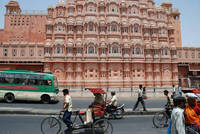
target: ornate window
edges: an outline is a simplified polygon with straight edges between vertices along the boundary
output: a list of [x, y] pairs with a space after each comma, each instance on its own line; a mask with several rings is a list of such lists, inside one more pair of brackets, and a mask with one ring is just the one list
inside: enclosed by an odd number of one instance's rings
[[72, 33], [74, 29], [73, 28], [75, 27], [71, 26], [68, 26], [68, 31], [72, 31]]
[[73, 49], [74, 48], [70, 47], [68, 48], [67, 49], [67, 53], [69, 54], [73, 54]]
[[78, 32], [82, 31], [82, 26], [77, 26], [77, 31], [80, 31]]
[[162, 51], [162, 55], [163, 55], [167, 56], [169, 51], [168, 52], [168, 48], [163, 48]]
[[136, 24], [134, 26], [134, 32], [136, 33], [140, 32], [139, 26], [140, 25]]
[[38, 51], [38, 56], [42, 56], [42, 50], [40, 48]]
[[88, 49], [88, 53], [90, 54], [94, 54], [95, 49], [94, 48], [93, 46], [89, 46]]
[[77, 54], [82, 54], [82, 48], [77, 48], [76, 50]]
[[151, 50], [149, 49], [146, 50], [146, 55], [151, 55]]
[[93, 31], [93, 24], [89, 24], [89, 31]]
[[177, 54], [176, 50], [172, 50], [172, 55], [175, 56], [177, 55], [176, 52]]
[[185, 52], [185, 57], [187, 60], [188, 56], [188, 52]]
[[64, 12], [63, 9], [58, 9], [57, 12], [57, 16], [64, 16]]
[[54, 50], [54, 53], [57, 54], [63, 54], [64, 49], [63, 51], [63, 47], [59, 46], [56, 46]]
[[12, 49], [12, 56], [16, 56], [17, 54], [17, 50], [16, 49]]
[[34, 55], [34, 50], [32, 49], [31, 48], [29, 53], [31, 57]]
[[90, 5], [89, 7], [88, 5], [87, 11], [92, 12], [96, 12], [96, 8], [92, 5]]
[[25, 50], [23, 49], [21, 49], [21, 55], [22, 57], [25, 56]]
[[101, 48], [100, 50], [100, 54], [106, 54], [106, 52], [105, 48]]
[[191, 57], [194, 58], [195, 58], [195, 54], [196, 53], [192, 52]]
[[8, 56], [8, 49], [4, 49], [3, 52], [3, 54], [4, 56]]
[[69, 14], [73, 14], [74, 10], [73, 8], [69, 8], [68, 11]]
[[138, 9], [134, 7], [133, 9], [132, 7], [132, 14], [138, 14]]
[[100, 32], [105, 32], [105, 26], [101, 26], [100, 28]]
[[122, 27], [122, 33], [128, 33], [128, 28], [126, 27]]
[[179, 53], [179, 58], [183, 57], [182, 56], [182, 53], [180, 51]]
[[111, 31], [113, 32], [117, 32], [117, 25], [115, 24], [114, 23], [111, 27]]
[[133, 32], [133, 25], [130, 25], [129, 30], [132, 34]]
[[129, 54], [129, 49], [125, 48], [127, 49], [124, 49], [124, 54]]
[[132, 49], [132, 53], [134, 56], [135, 52], [134, 48], [132, 48]]
[[154, 55], [156, 56], [160, 53], [159, 52], [156, 48], [154, 51]]
[[140, 47], [136, 47], [136, 53], [137, 55], [141, 55], [142, 53], [142, 51]]
[[112, 49], [112, 53], [119, 53], [119, 49], [118, 46], [113, 46]]
[[43, 49], [45, 50], [45, 54], [50, 54], [50, 48], [46, 47], [48, 48]]

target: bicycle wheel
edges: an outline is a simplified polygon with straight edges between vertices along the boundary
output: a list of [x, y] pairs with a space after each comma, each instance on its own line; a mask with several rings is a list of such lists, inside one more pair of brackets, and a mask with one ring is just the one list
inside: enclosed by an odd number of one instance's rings
[[59, 134], [59, 133], [61, 130], [61, 124], [59, 120], [54, 117], [48, 117], [44, 119], [41, 123], [41, 128], [42, 134]]
[[114, 115], [116, 119], [122, 119], [124, 114], [124, 109], [118, 109], [115, 113]]
[[198, 129], [197, 127], [195, 131], [195, 128], [187, 127], [186, 128], [186, 134], [199, 134], [199, 133], [197, 129]]
[[153, 125], [157, 128], [161, 128], [165, 127], [168, 123], [168, 117], [166, 113], [162, 111], [163, 112], [159, 112], [154, 115], [153, 120]]
[[92, 127], [93, 134], [112, 134], [113, 132], [113, 127], [111, 123], [106, 119], [99, 119], [101, 120], [97, 120], [96, 123], [95, 121]]

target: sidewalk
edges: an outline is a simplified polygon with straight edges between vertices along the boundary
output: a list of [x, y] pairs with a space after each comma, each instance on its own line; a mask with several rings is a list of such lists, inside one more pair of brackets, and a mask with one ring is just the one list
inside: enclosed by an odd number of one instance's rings
[[[15, 114], [32, 115], [58, 115], [60, 111], [61, 110], [47, 109], [49, 110], [45, 109], [41, 109], [29, 108], [22, 108], [0, 107], [0, 114]], [[132, 109], [125, 109], [125, 115], [153, 115], [157, 112], [161, 111], [163, 109], [159, 108], [151, 108], [153, 109], [148, 109], [148, 111], [147, 112], [143, 112], [141, 108], [139, 111], [132, 111]], [[74, 111], [78, 110], [82, 111], [86, 111], [86, 109], [74, 109]]]

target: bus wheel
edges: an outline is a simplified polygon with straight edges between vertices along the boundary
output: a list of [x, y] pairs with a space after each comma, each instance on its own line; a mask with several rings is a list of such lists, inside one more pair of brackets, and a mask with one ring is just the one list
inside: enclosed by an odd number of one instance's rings
[[48, 95], [42, 95], [41, 98], [41, 102], [45, 104], [51, 103], [50, 102], [50, 96]]
[[5, 101], [8, 103], [13, 103], [15, 100], [15, 98], [13, 94], [11, 93], [7, 93], [4, 97]]

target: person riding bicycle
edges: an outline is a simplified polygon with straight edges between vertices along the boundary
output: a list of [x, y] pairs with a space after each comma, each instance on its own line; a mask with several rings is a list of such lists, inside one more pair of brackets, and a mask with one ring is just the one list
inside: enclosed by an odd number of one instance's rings
[[92, 113], [94, 110], [99, 109], [94, 107], [97, 106], [102, 107], [104, 105], [104, 101], [103, 96], [99, 93], [93, 93], [95, 97], [94, 100], [90, 106], [89, 104], [89, 107], [86, 112], [85, 120], [84, 124], [89, 124], [93, 122]]
[[117, 107], [117, 98], [116, 93], [117, 92], [113, 91], [111, 93], [111, 99], [107, 101], [109, 103], [107, 107], [106, 106], [106, 111], [111, 112], [112, 112], [112, 109], [116, 109]]
[[197, 101], [196, 103], [197, 96], [193, 93], [186, 93], [187, 100], [188, 104], [186, 107], [185, 112], [186, 125], [188, 125], [197, 130], [197, 131], [199, 130], [200, 132], [200, 118], [197, 113], [196, 114], [195, 108], [197, 105]]
[[72, 123], [71, 119], [72, 111], [72, 100], [70, 95], [69, 94], [69, 90], [68, 89], [64, 89], [63, 92], [64, 98], [63, 109], [64, 113], [63, 118], [64, 123], [67, 125], [69, 131], [73, 130], [72, 129]]

